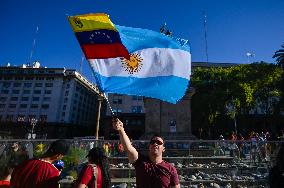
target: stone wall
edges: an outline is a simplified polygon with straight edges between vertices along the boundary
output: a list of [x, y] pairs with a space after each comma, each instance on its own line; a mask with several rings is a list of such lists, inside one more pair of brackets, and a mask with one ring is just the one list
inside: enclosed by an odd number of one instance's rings
[[190, 87], [183, 98], [177, 104], [173, 104], [162, 101], [156, 99], [148, 98], [144, 99], [145, 111], [145, 133], [143, 138], [147, 139], [155, 133], [157, 133], [163, 136], [167, 139], [192, 139], [193, 137], [191, 133], [191, 98], [194, 93], [194, 88]]

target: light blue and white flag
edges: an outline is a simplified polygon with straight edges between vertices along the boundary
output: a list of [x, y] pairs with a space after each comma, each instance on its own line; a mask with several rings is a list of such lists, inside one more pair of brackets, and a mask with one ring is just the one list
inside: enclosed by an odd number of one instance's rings
[[114, 93], [132, 95], [144, 96], [158, 99], [172, 103], [175, 103], [183, 97], [188, 87], [191, 71], [191, 56], [189, 46], [175, 39], [154, 31], [144, 29], [119, 26], [115, 26], [119, 33], [122, 43], [126, 48], [130, 54], [130, 59], [124, 57], [103, 59], [88, 59], [91, 67], [95, 74], [97, 83], [101, 91], [105, 93]]

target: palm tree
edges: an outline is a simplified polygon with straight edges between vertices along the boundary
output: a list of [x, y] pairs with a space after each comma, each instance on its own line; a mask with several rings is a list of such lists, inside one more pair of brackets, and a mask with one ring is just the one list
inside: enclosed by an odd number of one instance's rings
[[278, 65], [279, 66], [284, 69], [284, 44], [281, 45], [282, 49], [279, 49], [278, 52], [277, 50], [273, 56], [273, 58], [276, 58], [276, 61]]

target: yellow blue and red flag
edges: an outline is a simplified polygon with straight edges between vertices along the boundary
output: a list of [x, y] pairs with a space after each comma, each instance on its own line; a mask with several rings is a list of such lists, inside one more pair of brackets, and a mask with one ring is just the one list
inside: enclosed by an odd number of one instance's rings
[[128, 58], [129, 54], [125, 47], [122, 43], [118, 32], [114, 25], [109, 18], [108, 14], [99, 13], [95, 14], [89, 14], [67, 17], [72, 27], [78, 41], [87, 59], [100, 59], [116, 57], [120, 57], [120, 56]]
[[[94, 73], [95, 73], [96, 81], [101, 91], [105, 93], [113, 93], [144, 96], [158, 99], [172, 103], [175, 103], [183, 97], [188, 87], [191, 71], [191, 58], [190, 49], [188, 45], [165, 35], [151, 30], [113, 25], [106, 14], [88, 14], [70, 17], [68, 17], [77, 38]], [[98, 37], [94, 39], [93, 35]]]

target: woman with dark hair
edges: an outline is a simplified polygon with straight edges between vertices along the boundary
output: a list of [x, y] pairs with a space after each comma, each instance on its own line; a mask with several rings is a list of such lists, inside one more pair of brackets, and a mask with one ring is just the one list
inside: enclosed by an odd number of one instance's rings
[[284, 143], [282, 143], [278, 152], [276, 159], [276, 164], [271, 169], [269, 175], [269, 180], [270, 188], [280, 188], [284, 187]]
[[82, 169], [79, 175], [75, 185], [75, 188], [87, 188], [85, 187], [92, 188], [110, 188], [111, 184], [111, 182], [109, 170], [109, 165], [108, 160], [104, 153], [102, 148], [101, 148], [96, 147], [91, 149], [86, 157], [88, 158], [88, 162]]

